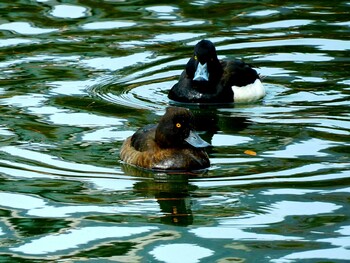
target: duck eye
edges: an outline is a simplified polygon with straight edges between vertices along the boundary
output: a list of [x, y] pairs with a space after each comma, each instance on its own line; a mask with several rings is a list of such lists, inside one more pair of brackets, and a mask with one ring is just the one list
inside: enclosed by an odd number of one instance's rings
[[196, 55], [195, 54], [194, 58], [196, 61], [198, 59]]
[[181, 124], [180, 123], [176, 123], [176, 127], [179, 128], [181, 128]]

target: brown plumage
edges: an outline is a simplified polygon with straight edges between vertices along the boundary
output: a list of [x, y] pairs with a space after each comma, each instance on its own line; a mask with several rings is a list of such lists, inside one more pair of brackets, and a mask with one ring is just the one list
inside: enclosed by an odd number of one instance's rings
[[208, 156], [203, 148], [210, 145], [204, 141], [197, 135], [193, 129], [193, 115], [189, 110], [177, 107], [168, 107], [165, 114], [160, 120], [159, 124], [149, 125], [136, 131], [134, 135], [126, 139], [122, 146], [120, 153], [121, 159], [126, 163], [148, 169], [163, 170], [173, 170], [190, 171], [208, 168], [210, 164]]

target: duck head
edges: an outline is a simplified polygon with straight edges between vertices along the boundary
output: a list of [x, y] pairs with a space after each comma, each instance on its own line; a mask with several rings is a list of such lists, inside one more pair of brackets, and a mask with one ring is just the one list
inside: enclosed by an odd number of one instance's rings
[[164, 116], [160, 120], [157, 126], [155, 135], [155, 139], [158, 145], [163, 148], [180, 148], [185, 147], [189, 144], [194, 147], [199, 148], [203, 148], [211, 145], [199, 137], [199, 136], [194, 129], [194, 117], [192, 113], [187, 109], [179, 107], [168, 107]]
[[219, 74], [221, 78], [222, 70], [221, 65], [217, 57], [216, 49], [214, 45], [211, 41], [207, 40], [202, 40], [197, 43], [194, 49], [194, 53], [192, 57], [186, 66], [186, 72], [189, 78], [190, 78], [194, 81], [205, 81], [207, 82], [216, 78], [217, 78]]

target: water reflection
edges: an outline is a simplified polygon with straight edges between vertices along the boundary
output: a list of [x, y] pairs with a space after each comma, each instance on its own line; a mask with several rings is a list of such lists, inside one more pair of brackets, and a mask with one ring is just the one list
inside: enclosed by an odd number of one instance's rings
[[[154, 197], [159, 205], [161, 211], [163, 215], [161, 216], [160, 220], [162, 223], [174, 225], [185, 226], [191, 225], [193, 222], [193, 216], [191, 208], [191, 200], [189, 192], [189, 189], [194, 187], [188, 184], [188, 179], [184, 178], [180, 179], [176, 178], [176, 181], [171, 179], [167, 178], [167, 180], [162, 182], [155, 182], [151, 180], [138, 182], [134, 186], [134, 190], [136, 193], [140, 193], [145, 196], [149, 196]], [[181, 177], [181, 175], [172, 175], [175, 177]]]
[[176, 12], [179, 8], [173, 6], [169, 6], [163, 5], [165, 6], [154, 6], [145, 8], [145, 10], [152, 12], [150, 16], [147, 16], [148, 19], [151, 18], [158, 20], [174, 20], [178, 18], [178, 17], [176, 14]]
[[321, 249], [311, 249], [307, 251], [302, 252], [292, 253], [282, 258], [278, 259], [279, 262], [289, 262], [297, 260], [315, 259], [322, 258], [326, 258], [334, 260], [342, 260], [340, 261], [347, 260], [350, 256], [350, 252], [348, 249], [348, 244], [350, 236], [349, 226], [347, 226], [335, 231], [335, 235], [340, 235], [335, 238], [319, 239], [321, 240], [317, 240], [322, 243], [325, 242], [329, 243], [335, 248]]
[[63, 5], [58, 5], [54, 6], [50, 12], [50, 16], [51, 15], [58, 18], [64, 18], [75, 19], [84, 17], [88, 15], [88, 9], [84, 7], [80, 6], [69, 5], [61, 4]]
[[208, 257], [214, 254], [213, 250], [207, 248], [201, 247], [195, 244], [170, 244], [166, 245], [162, 245], [157, 247], [149, 253], [152, 255], [158, 260], [164, 262], [172, 263], [183, 262], [185, 263], [200, 262], [201, 259]]
[[194, 186], [189, 184], [189, 177], [194, 176], [198, 176], [201, 174], [182, 173], [182, 174], [174, 172], [165, 173], [161, 172], [154, 172], [145, 170], [125, 164], [126, 165], [122, 165], [123, 170], [126, 174], [136, 176], [149, 178], [152, 180], [143, 180], [134, 184], [134, 192], [145, 197], [155, 198], [159, 206], [162, 213], [160, 220], [162, 223], [174, 225], [185, 226], [191, 225], [193, 222], [193, 216], [191, 206], [191, 200], [190, 191], [196, 190]]
[[13, 38], [9, 39], [1, 39], [0, 42], [0, 47], [7, 47], [20, 45], [25, 44], [32, 44], [36, 43], [36, 41], [28, 39], [20, 38]]
[[265, 41], [260, 41], [262, 42], [255, 41], [251, 43], [246, 43], [230, 44], [216, 48], [221, 51], [226, 50], [242, 49], [262, 47], [270, 47], [293, 46], [314, 46], [317, 50], [328, 51], [335, 51], [350, 50], [350, 41], [346, 40], [329, 39], [307, 38], [296, 38], [294, 39], [273, 40]]
[[82, 26], [83, 29], [88, 30], [95, 30], [112, 29], [116, 29], [126, 27], [131, 27], [136, 25], [136, 23], [132, 22], [122, 21], [106, 21], [104, 22], [94, 22], [88, 23]]
[[64, 250], [77, 248], [82, 245], [93, 241], [95, 242], [102, 239], [115, 238], [127, 237], [151, 231], [157, 229], [156, 227], [132, 227], [95, 226], [91, 227], [82, 227], [78, 229], [69, 230], [64, 233], [56, 235], [52, 235], [36, 239], [31, 240], [31, 242], [11, 249], [12, 251], [35, 255], [40, 254], [54, 253], [60, 252]]
[[305, 20], [288, 20], [273, 22], [256, 25], [249, 26], [244, 28], [238, 28], [237, 30], [241, 31], [244, 30], [261, 29], [265, 29], [270, 30], [276, 28], [285, 28], [296, 27], [305, 26], [310, 24], [314, 22], [313, 20], [309, 20], [303, 19]]
[[[64, 261], [175, 262], [253, 262], [347, 261], [349, 257], [349, 140], [350, 128], [348, 111], [350, 83], [348, 74], [350, 42], [348, 38], [350, 2], [331, 3], [311, 1], [305, 3], [260, 1], [250, 2], [198, 0], [173, 4], [138, 1], [92, 1], [81, 3], [38, 0], [30, 3], [23, 1], [1, 1], [2, 12], [0, 46], [2, 56], [0, 78], [0, 212], [0, 262]], [[213, 145], [209, 150], [211, 166], [204, 174], [169, 174], [131, 170], [119, 161], [119, 150], [124, 139], [144, 124], [155, 123], [168, 105], [167, 93], [177, 80], [195, 45], [202, 38], [210, 39], [216, 46], [220, 58], [241, 58], [257, 67], [264, 80], [268, 95], [255, 105], [223, 105], [192, 107], [201, 136]], [[249, 149], [257, 155], [245, 154]]]
[[16, 33], [26, 35], [30, 35], [45, 34], [57, 31], [59, 29], [46, 29], [33, 26], [29, 23], [25, 22], [12, 22], [8, 23], [5, 23], [0, 25], [0, 30], [7, 30], [12, 31]]

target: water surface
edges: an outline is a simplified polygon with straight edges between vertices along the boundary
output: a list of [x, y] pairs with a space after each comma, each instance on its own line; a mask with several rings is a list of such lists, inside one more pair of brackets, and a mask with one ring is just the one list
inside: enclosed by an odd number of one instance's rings
[[[254, 262], [344, 262], [350, 258], [350, 205], [350, 162], [349, 149], [350, 127], [349, 98], [350, 2], [305, 1], [296, 3], [281, 1], [257, 1], [249, 2], [200, 0], [177, 3], [145, 1], [39, 1], [2, 1], [0, 25], [0, 181], [0, 262]], [[205, 174], [181, 176], [141, 171], [120, 162], [119, 152], [122, 142], [138, 128], [149, 123], [155, 123], [169, 104], [167, 93], [176, 82], [196, 43], [204, 38], [214, 41], [221, 59], [241, 58], [255, 66], [264, 79], [268, 95], [263, 101], [252, 105], [218, 105], [214, 107], [191, 107], [199, 122], [198, 130], [202, 137], [214, 146], [208, 151], [212, 165]]]

